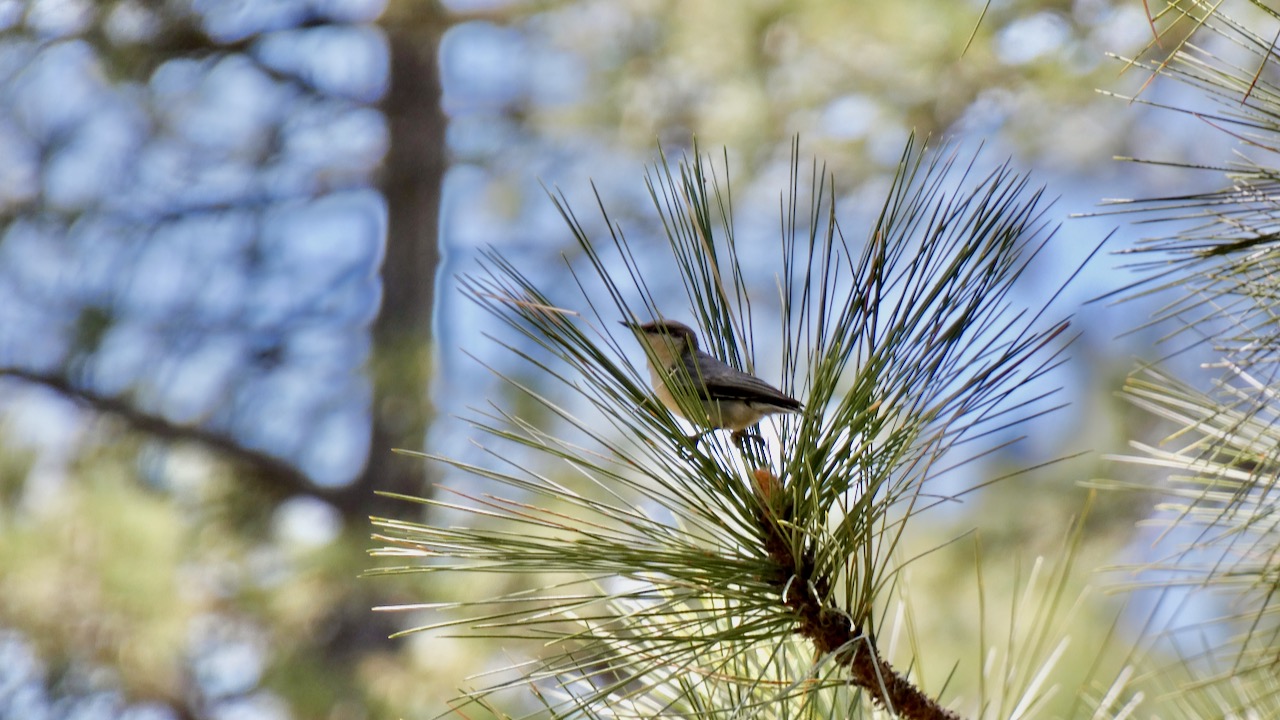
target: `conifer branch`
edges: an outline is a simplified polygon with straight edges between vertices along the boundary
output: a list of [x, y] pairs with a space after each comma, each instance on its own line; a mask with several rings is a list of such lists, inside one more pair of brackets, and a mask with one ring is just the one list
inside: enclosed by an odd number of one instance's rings
[[960, 720], [960, 715], [945, 708], [896, 671], [880, 654], [873, 634], [863, 628], [863, 624], [830, 602], [831, 580], [817, 569], [812, 550], [807, 546], [797, 555], [783, 529], [789, 520], [790, 508], [785, 504], [775, 512], [773, 504], [786, 503], [780, 480], [767, 467], [754, 470], [756, 490], [762, 501], [757, 517], [765, 550], [777, 569], [770, 581], [780, 600], [796, 617], [796, 632], [811, 642], [817, 654], [833, 656], [838, 664], [846, 668], [853, 683], [867, 692], [877, 705], [907, 718], [922, 720]]
[[[606, 238], [593, 240], [563, 196], [552, 196], [580, 247], [568, 282], [542, 283], [497, 251], [485, 254], [483, 273], [462, 278], [464, 292], [513, 332], [497, 340], [504, 356], [524, 362], [547, 382], [535, 387], [497, 366], [493, 370], [542, 411], [539, 422], [496, 407], [476, 411], [473, 427], [505, 447], [489, 449], [492, 467], [436, 454], [427, 457], [498, 486], [492, 493], [458, 489], [450, 499], [417, 500], [466, 521], [447, 526], [378, 517], [380, 556], [400, 562], [375, 572], [447, 575], [502, 572], [513, 577], [510, 594], [446, 604], [404, 606], [457, 613], [421, 629], [469, 628], [472, 635], [538, 640], [543, 655], [519, 666], [518, 678], [466, 693], [469, 700], [489, 710], [494, 692], [530, 686], [553, 715], [721, 717], [730, 708], [778, 708], [793, 700], [818, 715], [853, 716], [878, 706], [906, 718], [959, 718], [892, 665], [876, 645], [877, 625], [902, 565], [896, 554], [913, 519], [941, 500], [929, 488], [948, 473], [1010, 443], [1009, 428], [1042, 412], [1050, 392], [1023, 390], [1060, 362], [1068, 325], [1041, 308], [1016, 308], [1009, 290], [1047, 237], [1039, 194], [1005, 164], [982, 176], [911, 141], [863, 247], [851, 246], [836, 223], [833, 187], [815, 166], [808, 218], [800, 212], [798, 149], [793, 149], [792, 188], [784, 200], [780, 274], [782, 379], [776, 385], [804, 402], [804, 412], [767, 419], [777, 440], [735, 447], [723, 431], [692, 440], [687, 427], [654, 398], [647, 372], [626, 358], [639, 352], [610, 334], [619, 321], [684, 314], [671, 297], [678, 279], [705, 347], [722, 362], [755, 375], [749, 274], [743, 268], [726, 189], [700, 156], [675, 168], [662, 161], [648, 182], [675, 265], [647, 276], [620, 226], [605, 213]], [[1002, 693], [1034, 692], [1034, 682], [1001, 689]]]

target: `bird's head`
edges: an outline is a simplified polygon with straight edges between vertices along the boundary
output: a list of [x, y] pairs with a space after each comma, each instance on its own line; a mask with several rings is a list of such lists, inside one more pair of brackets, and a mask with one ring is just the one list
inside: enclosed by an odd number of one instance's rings
[[665, 368], [671, 368], [679, 358], [698, 349], [698, 342], [695, 332], [685, 324], [669, 320], [658, 320], [647, 323], [624, 322], [620, 323], [633, 331], [655, 363]]

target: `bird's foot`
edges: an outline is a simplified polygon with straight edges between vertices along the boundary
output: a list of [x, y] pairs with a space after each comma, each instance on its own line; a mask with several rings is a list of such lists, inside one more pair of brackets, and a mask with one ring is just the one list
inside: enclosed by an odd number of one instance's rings
[[687, 443], [678, 445], [679, 454], [689, 460], [695, 459], [698, 453], [698, 447], [702, 439], [709, 431], [703, 431], [692, 435], [686, 436]]

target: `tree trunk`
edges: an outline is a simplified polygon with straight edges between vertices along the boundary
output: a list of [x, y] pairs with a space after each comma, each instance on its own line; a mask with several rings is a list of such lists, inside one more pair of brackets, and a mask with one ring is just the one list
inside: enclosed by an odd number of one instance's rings
[[390, 89], [382, 107], [389, 122], [391, 151], [385, 161], [381, 187], [389, 209], [389, 227], [382, 272], [383, 300], [373, 331], [373, 356], [369, 371], [373, 384], [372, 433], [368, 462], [359, 480], [342, 493], [341, 508], [346, 515], [386, 514], [406, 506], [373, 496], [374, 490], [419, 495], [429, 492], [422, 460], [393, 454], [392, 448], [421, 449], [432, 411], [429, 400], [431, 323], [434, 304], [435, 276], [440, 257], [438, 231], [443, 176], [447, 166], [445, 143], [446, 118], [441, 108], [441, 88], [437, 58], [440, 37], [427, 22], [403, 28], [387, 22], [391, 69]]

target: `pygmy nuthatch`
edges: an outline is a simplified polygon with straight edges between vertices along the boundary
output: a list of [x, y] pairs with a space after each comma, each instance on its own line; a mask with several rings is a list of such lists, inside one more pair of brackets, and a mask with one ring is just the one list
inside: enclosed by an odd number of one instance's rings
[[[644, 324], [621, 322], [635, 333], [645, 349], [653, 388], [662, 404], [678, 416], [711, 429], [732, 428], [734, 440], [742, 441], [745, 430], [755, 425], [765, 416], [777, 413], [799, 412], [804, 407], [800, 402], [758, 378], [733, 368], [699, 349], [697, 337], [692, 329], [681, 323], [668, 320], [659, 320]], [[700, 400], [705, 412], [691, 418], [686, 416], [667, 384], [690, 382], [692, 387], [678, 395]]]

